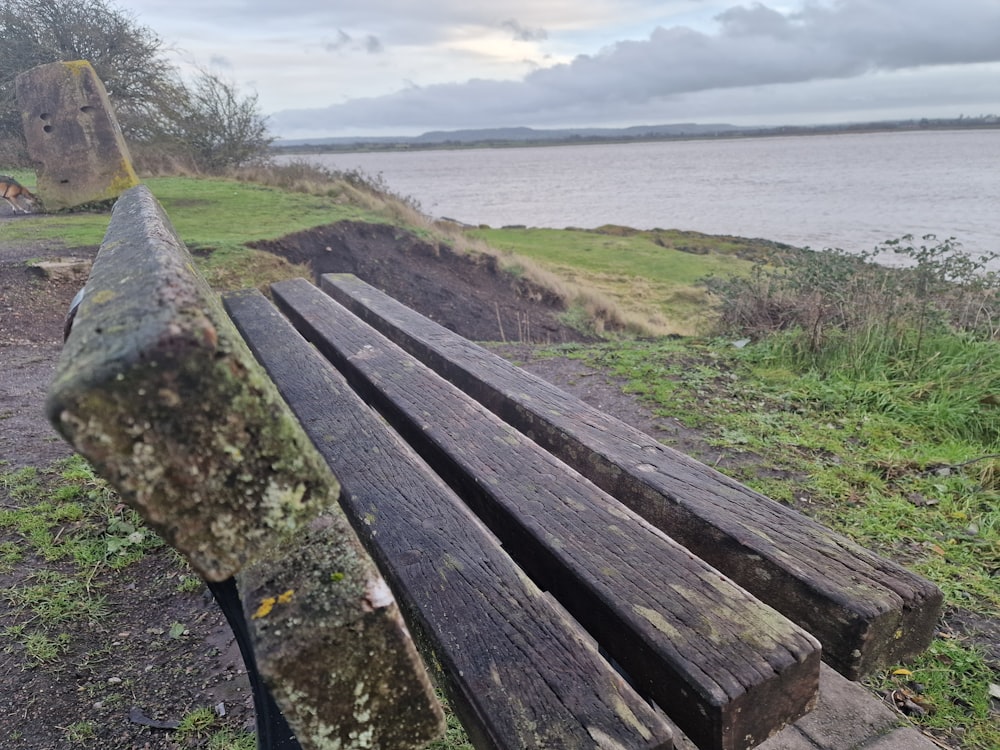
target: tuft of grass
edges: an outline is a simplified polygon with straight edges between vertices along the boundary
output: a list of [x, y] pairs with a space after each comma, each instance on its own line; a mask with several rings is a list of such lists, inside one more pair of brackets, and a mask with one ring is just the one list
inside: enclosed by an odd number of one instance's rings
[[96, 621], [106, 613], [105, 598], [97, 595], [89, 589], [86, 580], [80, 577], [50, 569], [42, 569], [27, 577], [27, 583], [6, 590], [6, 598], [12, 607], [30, 612], [34, 620], [44, 627], [50, 627], [78, 620]]
[[0, 591], [0, 597], [7, 603], [5, 636], [21, 647], [26, 667], [51, 666], [69, 649], [73, 630], [102, 620], [108, 612], [98, 573], [130, 565], [163, 543], [142, 526], [137, 514], [121, 505], [117, 496], [81, 457], [75, 456], [42, 468], [30, 467], [0, 473], [0, 487], [9, 501], [0, 510], [0, 566], [11, 583]]
[[207, 750], [255, 750], [257, 747], [257, 740], [255, 734], [246, 732], [238, 732], [228, 729], [222, 729], [212, 734], [209, 738], [206, 746]]
[[964, 750], [991, 750], [1000, 746], [1000, 727], [990, 690], [991, 681], [996, 679], [980, 651], [953, 637], [938, 637], [926, 653], [910, 663], [893, 667], [866, 680], [868, 685], [885, 696], [887, 702], [909, 712], [922, 728], [946, 740], [958, 738]]
[[204, 738], [209, 736], [209, 730], [216, 724], [217, 716], [213, 709], [209, 707], [199, 707], [189, 712], [182, 717], [176, 729], [176, 734], [180, 740], [185, 741]]
[[70, 638], [69, 634], [61, 633], [53, 637], [44, 632], [31, 632], [25, 636], [21, 642], [30, 664], [38, 665], [47, 664], [57, 661], [68, 649]]
[[90, 721], [84, 720], [72, 724], [65, 728], [64, 733], [66, 740], [71, 743], [77, 745], [82, 745], [96, 738], [96, 728], [94, 722]]

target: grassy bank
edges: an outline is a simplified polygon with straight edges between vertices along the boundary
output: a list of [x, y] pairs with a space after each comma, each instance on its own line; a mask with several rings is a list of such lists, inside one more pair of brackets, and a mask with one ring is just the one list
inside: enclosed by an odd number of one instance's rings
[[[359, 204], [348, 184], [332, 184], [324, 195], [278, 189], [235, 179], [176, 177], [152, 177], [144, 181], [160, 201], [180, 235], [199, 259], [203, 271], [219, 288], [235, 288], [309, 273], [269, 254], [249, 249], [246, 244], [253, 241], [275, 239], [290, 233], [342, 220], [389, 221], [389, 216]], [[99, 245], [108, 225], [108, 207], [99, 207], [94, 210], [29, 217], [2, 227], [2, 237], [11, 241], [39, 241], [60, 242], [69, 247]]]
[[[446, 243], [462, 252], [495, 255], [504, 268], [550, 290], [567, 304], [567, 319], [580, 327], [625, 331], [643, 335], [693, 334], [705, 331], [713, 322], [706, 291], [697, 281], [710, 274], [750, 273], [751, 260], [774, 251], [772, 243], [675, 231], [638, 232], [621, 227], [605, 227], [595, 230], [492, 229], [467, 231], [449, 222], [435, 222], [422, 215], [408, 200], [392, 194], [379, 180], [354, 173], [330, 173], [294, 163], [274, 170], [248, 170], [229, 178], [151, 177], [144, 180], [167, 212], [183, 240], [195, 254], [202, 271], [218, 288], [233, 289], [309, 273], [269, 254], [250, 249], [247, 243], [275, 239], [295, 232], [343, 220], [400, 224], [424, 239]], [[2, 227], [2, 237], [14, 241], [59, 241], [68, 247], [98, 245], [107, 227], [107, 205], [93, 210], [30, 217]], [[14, 172], [15, 178], [32, 188], [33, 175]]]

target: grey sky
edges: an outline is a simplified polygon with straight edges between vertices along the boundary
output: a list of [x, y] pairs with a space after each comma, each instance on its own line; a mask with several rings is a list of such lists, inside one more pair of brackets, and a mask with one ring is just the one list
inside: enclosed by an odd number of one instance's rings
[[758, 124], [837, 122], [904, 117], [1000, 114], [1000, 0], [765, 0], [761, 3], [718, 2], [714, 0], [516, 0], [499, 7], [454, 0], [426, 0], [418, 5], [396, 0], [357, 1], [289, 0], [279, 3], [224, 1], [207, 5], [189, 0], [132, 0], [123, 4], [177, 49], [182, 66], [210, 60], [241, 87], [255, 89], [276, 133], [284, 136], [401, 133], [415, 134], [425, 130], [520, 125], [539, 127], [617, 125], [689, 121]]

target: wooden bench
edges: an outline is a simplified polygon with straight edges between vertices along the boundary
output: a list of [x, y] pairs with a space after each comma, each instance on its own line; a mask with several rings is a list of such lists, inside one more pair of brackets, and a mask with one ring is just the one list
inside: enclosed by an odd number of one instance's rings
[[[867, 645], [894, 617], [895, 639], [919, 651], [927, 618], [935, 619], [941, 596], [927, 583], [822, 529], [857, 570], [852, 591], [807, 584], [751, 544], [731, 541], [731, 523], [684, 520], [688, 539], [671, 525], [678, 515], [646, 506], [688, 506], [669, 495], [652, 497], [630, 489], [624, 476], [660, 475], [665, 455], [689, 473], [696, 462], [659, 449], [647, 435], [608, 431], [613, 418], [597, 413], [352, 279], [325, 277], [325, 288], [350, 288], [354, 314], [303, 279], [272, 287], [282, 312], [255, 290], [227, 296], [222, 312], [152, 195], [141, 185], [119, 199], [63, 355], [47, 408], [54, 424], [209, 581], [230, 581], [242, 604], [248, 666], [255, 661], [302, 747], [418, 747], [438, 730], [440, 719], [395, 608], [396, 599], [421, 653], [478, 748], [672, 748], [679, 729], [704, 750], [753, 747], [814, 707], [822, 641], [842, 651], [852, 643], [861, 654], [834, 655], [850, 673], [902, 651]], [[517, 424], [493, 396], [477, 402], [361, 320], [381, 306], [452, 351], [425, 357], [435, 370], [467, 372], [478, 362], [513, 379], [512, 392], [526, 417]], [[722, 507], [753, 493], [702, 468], [684, 479], [690, 493]], [[641, 455], [643, 461], [610, 469], [593, 455], [581, 421], [604, 433], [607, 454]], [[538, 440], [561, 409], [577, 439]], [[815, 526], [794, 514], [781, 524], [788, 538]], [[897, 592], [871, 605], [872, 580]], [[771, 531], [755, 519], [741, 537], [763, 538]], [[744, 562], [720, 573], [711, 563], [739, 558]], [[761, 570], [774, 583], [747, 592]], [[840, 618], [836, 627], [815, 627], [832, 612]], [[757, 597], [787, 585], [786, 596]], [[824, 614], [810, 618], [800, 612], [822, 606]], [[706, 532], [712, 544], [689, 543]]]
[[[321, 280], [321, 288], [364, 321], [577, 470], [697, 555], [816, 636], [822, 642], [824, 660], [847, 677], [855, 680], [881, 666], [899, 662], [926, 649], [934, 635], [943, 600], [940, 589], [927, 580], [691, 458], [661, 444], [644, 433], [591, 406], [425, 318], [353, 276], [326, 273]], [[308, 321], [309, 314], [297, 287], [282, 285], [274, 291], [276, 299], [320, 347], [326, 346], [324, 334]]]

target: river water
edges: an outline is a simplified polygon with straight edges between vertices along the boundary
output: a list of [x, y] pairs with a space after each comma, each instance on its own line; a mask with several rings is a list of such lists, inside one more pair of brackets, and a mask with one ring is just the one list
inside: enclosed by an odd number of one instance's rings
[[1000, 129], [775, 137], [547, 147], [327, 154], [302, 157], [335, 169], [360, 169], [371, 175], [381, 174], [393, 191], [416, 199], [425, 213], [473, 224], [590, 228], [609, 223], [647, 229], [656, 227], [764, 238], [817, 249], [836, 247], [851, 251], [871, 249], [880, 242], [907, 234], [955, 237], [970, 254], [1000, 251]]

